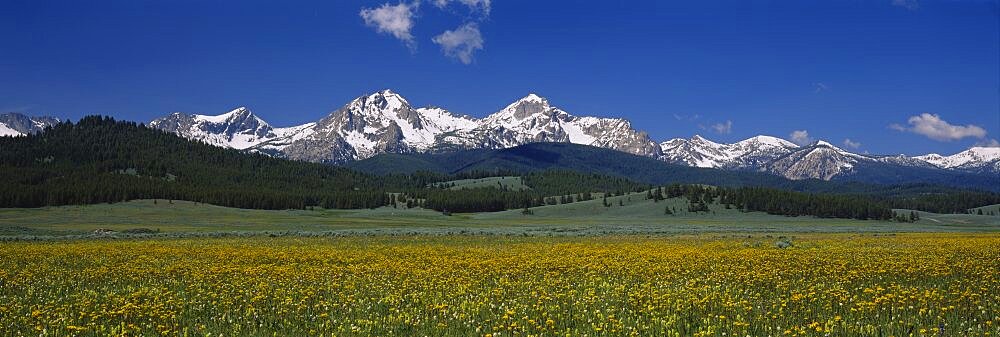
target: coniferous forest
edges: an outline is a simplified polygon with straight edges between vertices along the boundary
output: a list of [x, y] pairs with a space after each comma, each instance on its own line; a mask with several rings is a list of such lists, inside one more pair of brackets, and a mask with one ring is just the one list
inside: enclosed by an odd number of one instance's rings
[[376, 207], [385, 204], [384, 190], [390, 179], [362, 174], [336, 167], [283, 160], [193, 142], [131, 122], [115, 121], [109, 117], [84, 117], [77, 124], [62, 123], [40, 134], [13, 138], [0, 136], [0, 174], [6, 182], [0, 186], [0, 207], [36, 207], [50, 205], [85, 204], [154, 198], [186, 200], [240, 208], [275, 209], [303, 208], [309, 206], [321, 206], [335, 208], [357, 208]]
[[[116, 202], [138, 199], [179, 199], [231, 207], [261, 209], [300, 209], [309, 207], [340, 208], [372, 208], [389, 205], [419, 206], [446, 212], [489, 212], [587, 200], [599, 195], [620, 195], [631, 192], [645, 192], [653, 202], [664, 198], [685, 197], [691, 201], [690, 211], [703, 211], [707, 204], [716, 203], [746, 211], [757, 211], [783, 215], [887, 220], [894, 217], [892, 208], [916, 209], [941, 213], [961, 213], [972, 207], [1000, 203], [1000, 194], [984, 192], [941, 189], [931, 186], [875, 187], [846, 184], [842, 192], [810, 193], [758, 186], [724, 187], [676, 184], [658, 187], [623, 177], [565, 170], [522, 172], [501, 170], [466, 172], [453, 175], [426, 172], [386, 175], [371, 175], [340, 167], [279, 159], [260, 154], [216, 147], [188, 140], [135, 123], [91, 115], [75, 123], [63, 122], [41, 133], [22, 137], [0, 137], [0, 174], [5, 182], [0, 187], [0, 207], [29, 207]], [[492, 176], [519, 176], [528, 188], [515, 190], [499, 186], [449, 190], [444, 181]], [[890, 195], [873, 191], [896, 191]]]

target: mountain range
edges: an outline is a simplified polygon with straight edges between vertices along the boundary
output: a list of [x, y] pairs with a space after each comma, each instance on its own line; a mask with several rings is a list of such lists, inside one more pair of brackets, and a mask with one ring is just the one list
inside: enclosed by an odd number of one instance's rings
[[[696, 167], [768, 173], [791, 179], [856, 179], [867, 181], [897, 180], [908, 173], [943, 174], [949, 172], [995, 176], [1000, 174], [1000, 148], [975, 147], [950, 156], [935, 154], [911, 157], [902, 155], [886, 156], [853, 153], [823, 141], [800, 145], [775, 137], [761, 135], [730, 144], [717, 143], [697, 135], [688, 139], [678, 138], [657, 142], [624, 119], [576, 116], [553, 105], [544, 97], [530, 94], [483, 118], [475, 118], [432, 106], [415, 108], [402, 96], [390, 90], [382, 90], [355, 99], [314, 122], [288, 127], [273, 127], [244, 106], [220, 115], [205, 115], [176, 112], [149, 122], [148, 126], [212, 145], [262, 153], [281, 158], [340, 165], [384, 154], [444, 153], [464, 150], [509, 148], [525, 144], [547, 142], [580, 144], [606, 148], [672, 163]], [[30, 134], [59, 121], [51, 118], [30, 118], [17, 114], [0, 115], [0, 135]]]
[[17, 113], [5, 113], [0, 115], [0, 136], [18, 136], [37, 133], [42, 131], [47, 127], [53, 126], [61, 121], [59, 119], [51, 117], [31, 117]]

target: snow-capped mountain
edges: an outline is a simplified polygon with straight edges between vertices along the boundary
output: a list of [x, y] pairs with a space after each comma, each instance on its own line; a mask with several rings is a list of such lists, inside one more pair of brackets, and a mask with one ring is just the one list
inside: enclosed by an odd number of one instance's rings
[[438, 143], [441, 135], [474, 128], [477, 124], [474, 118], [454, 114], [443, 109], [433, 107], [414, 109], [406, 99], [390, 90], [385, 90], [357, 98], [316, 122], [293, 128], [297, 131], [259, 143], [252, 149], [290, 159], [329, 163], [338, 163], [367, 158], [380, 153], [406, 153], [431, 151]]
[[471, 132], [479, 136], [484, 148], [503, 148], [536, 142], [567, 142], [609, 148], [625, 152], [644, 156], [659, 157], [661, 153], [659, 148], [646, 133], [635, 130], [627, 120], [616, 118], [578, 117], [551, 105], [548, 100], [535, 94], [529, 94], [499, 111], [492, 114], [481, 120], [480, 125]]
[[939, 168], [946, 169], [956, 169], [975, 172], [982, 172], [986, 173], [991, 172], [996, 173], [1000, 173], [1000, 148], [996, 147], [973, 147], [969, 149], [950, 156], [944, 156], [937, 154], [930, 154], [913, 158], [921, 160]]
[[783, 155], [790, 153], [799, 146], [787, 141], [773, 136], [757, 136], [732, 144], [722, 144], [714, 142], [697, 135], [689, 139], [672, 139], [659, 144], [663, 154], [661, 158], [666, 161], [699, 167], [737, 169], [750, 169], [760, 167]]
[[176, 112], [164, 117], [156, 119], [150, 122], [148, 126], [162, 130], [175, 133], [183, 137], [218, 146], [240, 149], [246, 149], [263, 141], [278, 137], [283, 129], [275, 129], [248, 109], [244, 107], [239, 107], [229, 112], [216, 116], [193, 114], [188, 114]]
[[852, 168], [854, 164], [861, 156], [843, 150], [824, 141], [819, 141], [806, 146], [799, 146], [789, 141], [776, 137], [760, 135], [730, 144], [719, 144], [697, 135], [689, 139], [673, 139], [660, 144], [663, 151], [663, 160], [698, 167], [761, 171], [773, 173], [791, 179], [804, 179], [811, 178], [827, 180]]
[[824, 141], [818, 141], [809, 145], [797, 148], [785, 155], [776, 158], [765, 165], [762, 170], [793, 179], [815, 179], [830, 180], [836, 176], [849, 174], [859, 161], [870, 160], [874, 159], [846, 151]]
[[245, 109], [241, 108], [219, 116], [194, 115], [175, 113], [151, 122], [150, 126], [189, 138], [220, 146], [256, 151], [284, 158], [327, 163], [339, 163], [368, 158], [380, 153], [438, 152], [464, 149], [503, 148], [534, 142], [570, 142], [604, 147], [651, 157], [660, 157], [660, 148], [644, 133], [633, 129], [628, 121], [623, 119], [574, 116], [549, 104], [547, 99], [531, 94], [482, 119], [456, 114], [438, 107], [415, 108], [402, 96], [390, 90], [384, 90], [355, 99], [316, 122], [285, 128], [274, 128]]
[[902, 168], [1000, 174], [1000, 148], [974, 148], [952, 156], [930, 155], [914, 157], [902, 156], [878, 156], [852, 153], [824, 141], [801, 146], [777, 137], [761, 135], [730, 144], [718, 143], [697, 135], [689, 139], [673, 139], [657, 144], [644, 132], [637, 130], [625, 119], [575, 116], [553, 105], [545, 98], [535, 94], [530, 94], [481, 119], [453, 113], [440, 107], [414, 108], [404, 97], [390, 90], [381, 90], [355, 99], [315, 122], [276, 129], [244, 107], [216, 116], [176, 113], [154, 120], [149, 126], [214, 145], [259, 152], [282, 158], [336, 164], [369, 158], [381, 153], [416, 153], [441, 152], [470, 149], [500, 149], [536, 142], [567, 142], [607, 148], [689, 166], [767, 172], [791, 179], [832, 179], [869, 174], [871, 170], [893, 171]]
[[934, 154], [914, 157], [899, 156], [879, 156], [853, 153], [821, 140], [804, 146], [799, 146], [791, 142], [780, 138], [768, 136], [757, 136], [731, 144], [717, 143], [696, 135], [690, 139], [672, 139], [659, 144], [663, 152], [662, 160], [690, 166], [767, 172], [791, 179], [815, 179], [830, 180], [838, 177], [847, 178], [860, 173], [864, 170], [894, 168], [942, 169], [975, 173], [1000, 174], [1000, 148], [973, 148], [955, 155], [946, 157]]
[[46, 127], [53, 126], [59, 123], [59, 119], [52, 117], [31, 117], [18, 113], [5, 113], [0, 115], [0, 136], [19, 136], [41, 132]]

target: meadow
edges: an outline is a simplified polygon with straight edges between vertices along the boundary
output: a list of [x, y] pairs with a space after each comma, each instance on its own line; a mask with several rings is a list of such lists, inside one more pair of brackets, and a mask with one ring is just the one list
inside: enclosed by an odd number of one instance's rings
[[[526, 235], [538, 236], [561, 235], [654, 234], [692, 234], [708, 232], [757, 233], [775, 234], [813, 232], [836, 233], [883, 232], [994, 232], [1000, 230], [1000, 216], [919, 212], [920, 220], [914, 223], [821, 218], [807, 216], [793, 217], [753, 212], [746, 213], [717, 204], [709, 204], [710, 212], [694, 213], [687, 211], [688, 199], [675, 198], [654, 202], [645, 199], [641, 192], [608, 198], [607, 208], [601, 198], [573, 203], [532, 207], [532, 215], [524, 215], [520, 209], [499, 212], [444, 215], [437, 211], [402, 206], [355, 210], [322, 209], [298, 210], [258, 210], [231, 208], [177, 200], [139, 200], [110, 204], [0, 209], [0, 240], [26, 240], [74, 237], [89, 237], [95, 230], [104, 229], [120, 232], [139, 230], [158, 232], [157, 236], [206, 235], [294, 235], [443, 234]], [[674, 210], [673, 214], [664, 214], [667, 207]], [[987, 206], [988, 212], [999, 205]], [[898, 210], [908, 215], [910, 210]]]
[[1000, 235], [993, 233], [909, 234], [796, 234], [785, 237], [757, 234], [715, 234], [651, 236], [529, 237], [512, 236], [284, 237], [16, 242], [0, 244], [0, 329], [4, 335], [87, 336], [126, 335], [258, 336], [287, 335], [361, 336], [620, 336], [987, 336], [1000, 334]]

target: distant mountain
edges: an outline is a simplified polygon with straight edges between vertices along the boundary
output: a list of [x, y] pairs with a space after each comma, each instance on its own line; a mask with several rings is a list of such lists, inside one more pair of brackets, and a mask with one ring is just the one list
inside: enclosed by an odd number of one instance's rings
[[936, 167], [944, 169], [957, 170], [986, 173], [1000, 174], [1000, 148], [996, 147], [974, 147], [965, 151], [949, 156], [944, 156], [937, 154], [931, 154], [915, 157], [914, 158], [928, 163]]
[[357, 98], [315, 122], [284, 128], [274, 128], [244, 107], [216, 116], [176, 113], [151, 121], [150, 126], [209, 144], [263, 153], [276, 157], [332, 164], [343, 164], [372, 157], [379, 154], [437, 153], [477, 149], [502, 149], [533, 143], [556, 142], [595, 146], [687, 166], [768, 173], [791, 179], [862, 180], [877, 177], [881, 180], [908, 181], [922, 176], [947, 174], [934, 172], [943, 171], [1000, 177], [1000, 148], [973, 148], [952, 156], [930, 155], [913, 157], [901, 156], [882, 156], [852, 153], [824, 141], [801, 146], [777, 137], [761, 135], [730, 144], [717, 143], [697, 135], [689, 139], [676, 138], [657, 144], [644, 132], [637, 130], [625, 119], [575, 116], [553, 105], [544, 97], [530, 94], [481, 119], [454, 113], [438, 107], [415, 108], [402, 96], [390, 90], [384, 90]]
[[[700, 183], [724, 186], [765, 186], [803, 191], [844, 192], [869, 191], [869, 184], [914, 185], [918, 184], [1000, 191], [1000, 177], [924, 167], [907, 167], [880, 161], [859, 160], [844, 154], [832, 154], [833, 148], [828, 144], [818, 143], [777, 159], [775, 166], [791, 163], [809, 163], [821, 167], [840, 167], [846, 171], [845, 165], [851, 165], [852, 173], [837, 176], [831, 181], [809, 177], [790, 179], [767, 172], [737, 169], [729, 170], [671, 163], [656, 159], [604, 148], [568, 143], [530, 143], [524, 145], [501, 149], [478, 149], [441, 153], [381, 154], [368, 159], [347, 163], [346, 167], [374, 174], [400, 174], [426, 171], [447, 174], [500, 171], [530, 172], [554, 169], [625, 177], [636, 181], [653, 184], [684, 183]], [[788, 171], [797, 171], [796, 164], [782, 168]], [[827, 159], [829, 163], [816, 163]]]
[[52, 117], [31, 117], [18, 113], [5, 113], [0, 115], [0, 136], [18, 136], [39, 133], [47, 127], [53, 126], [59, 123], [59, 119]]
[[[850, 180], [875, 175], [871, 170], [890, 170], [901, 176], [897, 180], [907, 180], [939, 170], [970, 174], [987, 175], [1000, 179], [1000, 148], [974, 148], [952, 156], [946, 157], [934, 154], [925, 156], [910, 157], [904, 156], [882, 156], [852, 153], [824, 141], [818, 141], [801, 147], [783, 139], [767, 136], [757, 136], [731, 144], [714, 143], [698, 135], [688, 139], [673, 139], [660, 144], [665, 161], [693, 166], [766, 172], [792, 179]], [[905, 174], [907, 170], [913, 170], [912, 174]]]
[[689, 139], [672, 139], [660, 144], [662, 154], [661, 159], [670, 162], [699, 167], [735, 169], [753, 169], [763, 166], [779, 157], [790, 153], [799, 147], [791, 142], [779, 138], [768, 136], [757, 136], [732, 144], [724, 144], [716, 143], [697, 135]]
[[150, 127], [174, 133], [186, 138], [203, 142], [211, 145], [239, 149], [245, 149], [264, 141], [280, 137], [293, 132], [296, 128], [274, 128], [245, 107], [240, 107], [222, 115], [212, 116], [176, 112], [164, 117], [156, 119], [149, 123]]

